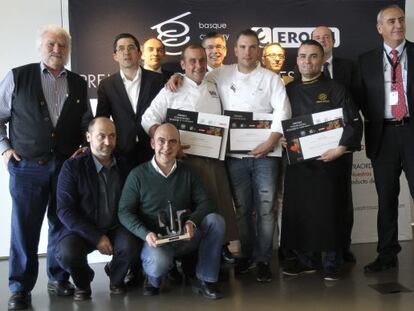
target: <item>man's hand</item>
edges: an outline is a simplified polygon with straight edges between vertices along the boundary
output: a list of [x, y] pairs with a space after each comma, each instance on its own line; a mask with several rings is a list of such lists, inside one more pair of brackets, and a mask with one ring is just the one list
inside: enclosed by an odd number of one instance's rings
[[285, 137], [283, 135], [280, 139], [280, 142], [283, 148], [286, 148], [287, 146], [287, 141]]
[[318, 159], [318, 160], [326, 162], [329, 162], [337, 159], [341, 156], [346, 152], [347, 148], [343, 146], [339, 146], [333, 149], [330, 149], [323, 153]]
[[195, 228], [193, 223], [191, 221], [187, 221], [185, 224], [185, 229], [186, 231], [189, 235], [189, 239], [192, 239], [194, 236], [194, 232]]
[[183, 77], [179, 74], [176, 73], [172, 75], [165, 85], [166, 89], [172, 92], [175, 92], [182, 86], [183, 82]]
[[88, 151], [89, 149], [86, 145], [85, 147], [81, 147], [76, 150], [71, 156], [70, 158], [73, 158], [80, 154]]
[[2, 154], [4, 163], [7, 169], [7, 166], [9, 161], [12, 157], [17, 161], [21, 161], [21, 157], [18, 155], [14, 149], [10, 148], [11, 149], [8, 149]]
[[156, 248], [157, 246], [156, 242], [158, 238], [157, 239], [157, 235], [153, 232], [149, 232], [151, 233], [148, 233], [146, 237], [146, 241], [150, 247]]
[[252, 155], [256, 158], [261, 158], [266, 157], [269, 152], [273, 151], [275, 147], [282, 135], [282, 134], [276, 132], [272, 132], [268, 139], [264, 142], [260, 144], [253, 149], [248, 154]]
[[106, 235], [103, 235], [100, 239], [96, 247], [101, 254], [108, 255], [112, 255], [113, 250], [112, 245], [109, 239]]

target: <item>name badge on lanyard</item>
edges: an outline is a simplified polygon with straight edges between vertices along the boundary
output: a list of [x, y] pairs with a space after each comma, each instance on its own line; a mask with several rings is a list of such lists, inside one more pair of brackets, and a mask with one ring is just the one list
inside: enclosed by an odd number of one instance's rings
[[391, 91], [390, 96], [390, 105], [393, 106], [398, 104], [398, 92], [396, 91]]

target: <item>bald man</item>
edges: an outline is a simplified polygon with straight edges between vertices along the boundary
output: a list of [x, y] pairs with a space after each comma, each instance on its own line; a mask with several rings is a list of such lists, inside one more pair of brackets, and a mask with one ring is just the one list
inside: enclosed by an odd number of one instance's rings
[[[221, 249], [224, 239], [225, 226], [224, 219], [218, 214], [200, 179], [183, 163], [176, 160], [177, 154], [180, 148], [180, 138], [178, 130], [171, 124], [166, 123], [157, 127], [151, 141], [151, 145], [155, 152], [154, 158], [131, 171], [124, 187], [119, 206], [119, 218], [122, 224], [136, 236], [143, 240], [144, 244], [141, 254], [143, 268], [147, 276], [144, 286], [144, 295], [159, 295], [162, 278], [166, 275], [173, 265], [174, 257], [189, 253], [198, 249], [198, 259], [196, 271], [197, 282], [193, 285], [193, 291], [198, 293], [209, 299], [218, 299], [223, 296], [217, 286], [218, 276], [220, 265]], [[173, 208], [190, 210], [190, 215], [185, 224], [186, 231], [190, 236], [190, 240], [178, 241], [161, 245], [157, 245], [158, 235], [164, 233], [158, 224], [158, 213], [165, 210], [168, 204], [173, 204]]]

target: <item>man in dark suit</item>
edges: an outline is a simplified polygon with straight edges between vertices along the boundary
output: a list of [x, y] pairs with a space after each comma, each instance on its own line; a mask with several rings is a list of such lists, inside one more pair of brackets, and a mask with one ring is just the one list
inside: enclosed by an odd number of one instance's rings
[[405, 15], [403, 10], [396, 5], [392, 5], [381, 10], [377, 17], [377, 29], [383, 40], [383, 44], [377, 48], [359, 56], [359, 63], [358, 100], [365, 119], [365, 131], [366, 153], [372, 162], [378, 199], [378, 243], [377, 247], [378, 257], [372, 262], [365, 266], [365, 272], [376, 272], [396, 267], [398, 263], [397, 255], [401, 248], [398, 241], [398, 197], [400, 189], [399, 179], [403, 169], [407, 179], [412, 197], [414, 193], [414, 124], [409, 116], [414, 113], [414, 82], [412, 78], [414, 71], [414, 44], [405, 39]]
[[[352, 60], [336, 57], [333, 54], [333, 50], [335, 39], [332, 30], [325, 26], [317, 26], [312, 33], [312, 39], [315, 40], [321, 44], [324, 50], [324, 64], [322, 68], [324, 75], [344, 85], [349, 92], [353, 95], [356, 73], [356, 66]], [[345, 221], [346, 223], [346, 243], [342, 254], [345, 262], [355, 263], [356, 259], [350, 248], [351, 244], [351, 236], [354, 219], [354, 214], [352, 196], [352, 182], [351, 178], [352, 174], [352, 164], [353, 157], [347, 157], [348, 165], [347, 177], [348, 193], [348, 208]]]
[[115, 127], [112, 121], [104, 117], [98, 117], [90, 122], [86, 136], [90, 146], [90, 150], [64, 162], [58, 179], [57, 190], [57, 214], [64, 225], [59, 234], [59, 241], [56, 248], [56, 257], [60, 264], [71, 276], [76, 286], [74, 294], [74, 300], [85, 300], [91, 298], [91, 289], [90, 284], [94, 276], [94, 271], [88, 266], [87, 255], [96, 249], [104, 255], [114, 255], [110, 267], [110, 294], [121, 294], [125, 293], [124, 279], [132, 262], [137, 260], [139, 253], [139, 247], [138, 240], [119, 223], [117, 215], [118, 209], [118, 204], [123, 184], [126, 178], [127, 170], [121, 159], [117, 159], [112, 155], [116, 142], [116, 134]]
[[113, 58], [119, 65], [120, 71], [103, 80], [98, 87], [98, 102], [96, 115], [109, 117], [112, 116], [117, 130], [117, 152], [126, 158], [130, 165], [130, 169], [141, 163], [145, 162], [151, 159], [153, 152], [150, 146], [150, 140], [148, 136], [141, 126], [141, 117], [150, 104], [152, 100], [158, 93], [163, 85], [161, 75], [140, 67], [141, 52], [139, 42], [133, 35], [126, 33], [121, 33], [115, 37], [113, 45]]
[[[37, 254], [41, 228], [46, 210], [49, 224], [47, 256], [48, 292], [63, 296], [73, 295], [74, 290], [73, 285], [68, 281], [69, 275], [59, 265], [55, 257], [55, 249], [58, 233], [62, 225], [56, 214], [55, 194], [57, 178], [63, 161], [72, 155], [85, 138], [83, 134], [91, 117], [91, 113], [87, 97], [87, 86], [85, 81], [78, 75], [64, 68], [69, 58], [70, 46], [70, 35], [62, 28], [55, 25], [48, 25], [41, 30], [38, 40], [41, 62], [27, 65], [12, 69], [0, 84], [0, 151], [10, 174], [10, 192], [12, 199], [9, 287], [12, 294], [8, 303], [8, 310], [20, 310], [29, 308], [31, 301], [31, 291], [35, 285], [38, 273], [38, 259]], [[9, 127], [9, 135], [7, 135], [6, 128], [7, 122]]]
[[167, 70], [163, 68], [162, 63], [166, 55], [165, 47], [162, 41], [155, 37], [151, 37], [144, 42], [142, 50], [142, 60], [144, 63], [144, 68], [147, 70], [159, 73], [163, 76], [163, 81], [166, 82], [171, 76], [175, 72]]
[[[141, 53], [139, 41], [131, 34], [127, 33], [121, 33], [115, 37], [113, 45], [113, 58], [119, 65], [120, 71], [103, 80], [99, 85], [98, 90], [98, 102], [96, 116], [101, 116], [112, 117], [117, 129], [117, 154], [125, 158], [129, 170], [133, 169], [134, 167], [151, 159], [153, 155], [153, 151], [150, 145], [150, 139], [144, 130], [141, 125], [141, 118], [144, 113], [163, 86], [163, 76], [157, 73], [145, 69], [140, 66]], [[128, 285], [135, 285], [139, 282], [140, 268], [140, 264], [138, 263], [131, 268], [126, 280]], [[109, 265], [104, 269], [109, 272]]]

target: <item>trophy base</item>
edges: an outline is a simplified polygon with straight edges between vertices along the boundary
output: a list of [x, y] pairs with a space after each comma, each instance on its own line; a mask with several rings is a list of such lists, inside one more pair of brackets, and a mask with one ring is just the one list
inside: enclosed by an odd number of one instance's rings
[[180, 235], [167, 236], [163, 236], [156, 240], [156, 244], [159, 245], [160, 245], [164, 244], [181, 240], [190, 239], [190, 235], [187, 233]]

